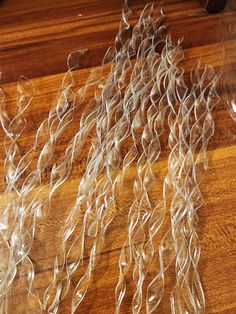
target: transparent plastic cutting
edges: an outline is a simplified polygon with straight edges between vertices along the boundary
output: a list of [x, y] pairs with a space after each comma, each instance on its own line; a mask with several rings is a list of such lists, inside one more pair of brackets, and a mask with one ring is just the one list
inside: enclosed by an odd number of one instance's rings
[[[222, 86], [224, 101], [231, 116], [236, 122], [236, 92], [235, 79], [236, 49], [223, 49], [224, 61], [222, 75], [210, 66], [197, 61], [189, 72], [182, 66], [185, 59], [182, 39], [174, 42], [171, 37], [160, 4], [147, 4], [135, 22], [131, 25], [132, 10], [125, 0], [120, 26], [112, 47], [107, 50], [101, 65], [93, 69], [84, 83], [79, 88], [73, 74], [80, 68], [81, 60], [88, 50], [82, 49], [71, 53], [67, 60], [68, 70], [63, 76], [56, 99], [52, 104], [47, 116], [40, 124], [34, 135], [34, 144], [27, 150], [23, 150], [19, 142], [27, 127], [25, 113], [29, 111], [35, 95], [34, 83], [22, 76], [17, 84], [17, 97], [13, 117], [8, 111], [6, 93], [0, 89], [0, 117], [4, 138], [5, 159], [4, 164], [6, 186], [1, 198], [5, 203], [0, 215], [0, 239], [1, 251], [4, 256], [1, 260], [0, 293], [1, 304], [0, 313], [10, 313], [11, 291], [19, 282], [26, 290], [25, 313], [57, 313], [66, 297], [70, 294], [70, 313], [78, 313], [80, 305], [85, 298], [111, 226], [117, 217], [120, 204], [127, 185], [127, 174], [133, 172], [129, 180], [131, 203], [123, 214], [125, 240], [120, 249], [117, 263], [118, 279], [114, 293], [115, 313], [120, 313], [128, 289], [127, 280], [129, 273], [134, 286], [131, 308], [133, 313], [157, 313], [165, 291], [165, 275], [174, 264], [175, 277], [170, 296], [171, 313], [199, 313], [205, 310], [205, 298], [198, 268], [200, 249], [198, 230], [198, 211], [203, 203], [201, 183], [208, 166], [207, 146], [215, 131], [214, 109], [220, 101], [218, 85]], [[68, 208], [63, 226], [58, 229], [59, 246], [53, 257], [51, 282], [39, 293], [36, 284], [35, 264], [30, 255], [40, 221], [49, 215], [55, 194], [69, 180], [76, 162], [85, 148], [89, 144], [86, 157], [86, 166], [79, 180], [75, 181], [77, 192], [72, 204]], [[229, 1], [230, 10], [222, 14], [222, 26], [229, 36], [236, 36], [235, 16], [232, 12], [233, 1]], [[60, 141], [74, 122], [77, 111], [82, 111], [75, 133], [68, 141], [63, 152], [57, 152]], [[164, 181], [160, 179], [156, 167], [165, 151], [167, 163]], [[160, 232], [167, 219], [170, 223], [164, 234]], [[161, 186], [161, 192], [154, 197], [156, 184]], [[148, 277], [154, 259], [157, 265]], [[79, 269], [83, 269], [82, 275], [77, 275]], [[166, 136], [166, 148], [162, 135]]]

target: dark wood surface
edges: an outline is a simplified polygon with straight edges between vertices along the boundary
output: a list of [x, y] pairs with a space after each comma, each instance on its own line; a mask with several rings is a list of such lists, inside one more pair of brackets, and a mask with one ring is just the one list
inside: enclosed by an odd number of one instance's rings
[[[113, 42], [116, 34], [121, 16], [122, 0], [44, 0], [30, 1], [4, 0], [0, 5], [0, 70], [2, 74], [1, 85], [8, 95], [7, 102], [10, 110], [14, 111], [16, 83], [20, 74], [32, 79], [35, 86], [36, 96], [25, 114], [28, 125], [21, 138], [20, 145], [23, 154], [32, 145], [36, 129], [47, 114], [60, 85], [66, 66], [67, 55], [74, 49], [89, 48], [88, 53], [81, 63], [81, 69], [74, 73], [77, 86], [82, 85], [90, 72], [91, 68], [99, 65], [106, 50]], [[215, 134], [209, 145], [209, 169], [201, 186], [205, 204], [199, 211], [199, 231], [202, 249], [199, 270], [202, 278], [206, 299], [206, 313], [236, 314], [236, 220], [235, 215], [236, 193], [236, 132], [235, 124], [225, 109], [224, 104], [220, 103], [214, 111], [216, 127]], [[185, 50], [186, 60], [183, 65], [187, 72], [200, 56], [203, 63], [212, 64], [219, 72], [222, 68], [223, 63], [222, 50], [223, 46], [230, 50], [235, 48], [235, 40], [224, 37], [224, 30], [220, 29], [221, 16], [217, 14], [211, 15], [203, 14], [200, 2], [196, 0], [169, 0], [164, 2], [164, 10], [167, 15], [167, 21], [174, 40], [184, 37], [183, 45]], [[34, 244], [30, 256], [35, 263], [37, 290], [41, 296], [51, 278], [54, 258], [59, 241], [58, 232], [76, 196], [77, 186], [86, 162], [86, 157], [89, 147], [89, 142], [75, 164], [70, 178], [56, 194], [47, 217], [39, 221]], [[131, 184], [135, 169], [131, 169], [124, 200], [111, 227], [108, 232], [103, 250], [87, 295], [77, 313], [113, 313], [115, 304], [114, 291], [118, 278], [118, 260], [120, 251], [126, 236], [125, 229], [128, 206], [131, 201], [128, 191], [132, 189]], [[69, 140], [76, 131], [83, 108], [78, 108], [74, 121], [57, 147], [58, 156], [62, 154]], [[20, 287], [13, 290], [11, 313], [26, 313], [24, 300], [25, 296]], [[158, 312], [165, 314], [170, 312], [169, 293], [175, 281], [171, 272], [166, 279], [166, 292]], [[131, 273], [128, 279], [127, 293], [121, 313], [131, 313], [131, 302], [134, 289]], [[166, 173], [167, 152], [164, 148], [163, 156], [157, 164], [155, 170], [161, 183]], [[4, 191], [3, 146], [4, 132], [0, 129], [1, 177], [1, 190]], [[59, 310], [60, 314], [70, 314], [71, 289]], [[146, 1], [134, 1], [130, 2], [134, 11], [131, 21], [135, 20]], [[72, 288], [76, 285], [86, 265], [86, 258], [84, 264], [73, 277]], [[160, 194], [162, 185], [158, 183], [153, 198]], [[169, 228], [167, 221], [159, 237]], [[152, 277], [152, 269], [146, 281]], [[1, 207], [5, 206], [3, 197]], [[145, 314], [145, 306], [141, 311]], [[220, 39], [226, 42], [219, 43]]]

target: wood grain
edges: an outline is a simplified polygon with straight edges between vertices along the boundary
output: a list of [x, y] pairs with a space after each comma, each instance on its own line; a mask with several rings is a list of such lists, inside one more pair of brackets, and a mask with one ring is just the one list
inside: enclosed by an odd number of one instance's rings
[[[5, 0], [0, 5], [0, 70], [2, 74], [1, 86], [8, 94], [7, 103], [10, 111], [14, 112], [17, 79], [22, 74], [32, 79], [36, 92], [33, 102], [26, 112], [27, 127], [19, 143], [23, 154], [33, 143], [36, 129], [46, 116], [60, 86], [63, 74], [66, 70], [66, 57], [73, 49], [88, 48], [90, 52], [82, 59], [81, 68], [73, 73], [76, 87], [82, 86], [92, 69], [100, 64], [105, 51], [113, 43], [120, 21], [122, 5], [122, 0], [72, 0], [64, 1], [47, 0], [29, 1]], [[206, 297], [206, 313], [236, 314], [236, 225], [235, 214], [236, 192], [236, 130], [235, 125], [222, 102], [215, 108], [214, 115], [216, 126], [215, 135], [210, 141], [208, 154], [209, 166], [201, 187], [204, 198], [204, 205], [199, 211], [199, 232], [202, 250], [199, 270], [202, 278]], [[225, 31], [221, 26], [221, 16], [202, 14], [200, 2], [196, 0], [183, 1], [179, 0], [167, 0], [164, 4], [164, 10], [167, 15], [167, 24], [174, 40], [183, 36], [186, 59], [182, 66], [188, 71], [200, 56], [203, 63], [212, 64], [217, 70], [221, 70], [224, 61], [222, 57], [222, 48], [235, 49], [236, 43], [234, 39], [225, 35]], [[118, 277], [118, 260], [120, 251], [126, 236], [126, 219], [131, 199], [132, 181], [135, 175], [135, 169], [131, 168], [128, 173], [124, 196], [117, 209], [116, 218], [109, 229], [103, 249], [88, 293], [77, 313], [114, 313], [114, 292]], [[37, 292], [42, 295], [52, 276], [52, 266], [59, 242], [59, 229], [63, 224], [76, 196], [77, 187], [83, 172], [90, 143], [86, 142], [82, 153], [76, 161], [70, 176], [53, 198], [51, 209], [47, 216], [39, 220], [34, 244], [30, 256], [35, 263]], [[155, 167], [155, 172], [158, 176], [158, 182], [152, 193], [153, 200], [160, 199], [163, 180], [167, 170], [168, 147], [163, 140], [163, 152], [159, 161]], [[84, 104], [76, 109], [75, 119], [57, 145], [57, 157], [61, 156], [69, 141], [76, 132]], [[24, 298], [26, 292], [19, 286], [13, 290], [11, 313], [21, 314], [26, 313]], [[173, 269], [166, 277], [166, 292], [157, 313], [170, 314], [169, 295], [174, 282]], [[134, 287], [131, 274], [129, 273], [127, 294], [121, 313], [131, 313], [131, 304]], [[1, 177], [0, 188], [3, 193], [5, 187], [3, 163], [4, 157], [3, 143], [4, 132], [0, 129], [0, 173]], [[136, 19], [141, 9], [147, 1], [134, 1], [130, 2], [134, 11], [131, 21]], [[70, 314], [71, 289], [60, 310], [60, 314]], [[75, 287], [86, 266], [87, 254], [84, 263], [72, 279], [72, 288]], [[155, 260], [145, 282], [146, 287], [159, 263]], [[156, 240], [156, 245], [169, 226], [167, 220]], [[47, 182], [49, 176], [45, 174], [42, 182]], [[8, 199], [2, 198], [1, 209]], [[233, 60], [229, 59], [229, 66]], [[144, 306], [141, 313], [145, 313]]]

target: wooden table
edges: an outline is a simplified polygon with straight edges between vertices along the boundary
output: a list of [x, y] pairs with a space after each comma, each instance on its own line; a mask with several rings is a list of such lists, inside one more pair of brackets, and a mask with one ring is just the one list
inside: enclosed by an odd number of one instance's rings
[[[60, 85], [63, 74], [66, 70], [66, 58], [70, 51], [81, 48], [88, 48], [89, 52], [82, 62], [81, 69], [74, 73], [77, 86], [83, 84], [92, 67], [99, 66], [105, 51], [113, 42], [120, 21], [122, 4], [122, 0], [44, 0], [30, 1], [4, 0], [0, 6], [0, 69], [2, 73], [1, 86], [8, 94], [8, 109], [14, 113], [16, 83], [20, 74], [32, 79], [35, 86], [36, 96], [26, 113], [27, 127], [19, 141], [22, 154], [32, 145], [36, 129], [47, 114]], [[199, 211], [199, 231], [202, 249], [199, 270], [202, 278], [206, 299], [206, 313], [236, 314], [236, 220], [235, 215], [236, 193], [236, 126], [221, 102], [214, 111], [216, 127], [215, 134], [210, 143], [208, 152], [209, 162], [209, 169], [202, 184], [202, 191], [204, 198], [204, 205]], [[223, 59], [220, 53], [222, 46], [218, 42], [222, 34], [219, 25], [220, 15], [203, 15], [199, 1], [167, 0], [164, 6], [170, 30], [174, 40], [183, 36], [186, 59], [184, 66], [187, 72], [200, 55], [203, 63], [209, 63], [220, 71]], [[89, 147], [87, 143], [80, 158], [76, 161], [70, 178], [56, 194], [53, 199], [51, 210], [46, 217], [39, 221], [34, 244], [30, 255], [35, 265], [37, 290], [41, 295], [50, 281], [55, 253], [59, 242], [58, 232], [75, 198], [77, 186], [84, 168]], [[114, 291], [118, 278], [118, 257], [126, 236], [125, 229], [127, 211], [130, 201], [128, 191], [123, 207], [119, 208], [117, 216], [108, 233], [103, 250], [87, 295], [77, 313], [114, 313]], [[16, 314], [25, 313], [25, 293], [20, 287], [16, 287], [13, 292], [10, 312]], [[57, 147], [57, 155], [62, 154], [69, 140], [78, 127], [82, 108], [78, 108], [74, 122]], [[168, 294], [174, 282], [173, 274], [168, 274], [166, 280], [166, 293], [157, 313], [170, 313]], [[127, 293], [121, 313], [131, 313], [131, 305], [133, 286], [130, 274]], [[167, 147], [155, 168], [161, 181], [164, 177], [166, 172]], [[0, 143], [1, 161], [0, 165], [1, 183], [1, 192], [5, 189], [3, 162], [4, 154], [3, 146], [4, 132], [0, 129]], [[71, 290], [58, 313], [65, 314], [70, 313]], [[130, 1], [134, 12], [132, 20], [136, 18], [145, 1]], [[72, 287], [76, 285], [86, 265], [86, 258], [83, 265], [73, 278]], [[233, 39], [224, 43], [228, 47], [235, 47]], [[159, 236], [163, 235], [168, 226], [167, 222]], [[42, 182], [47, 182], [49, 176], [45, 174]], [[132, 182], [132, 170], [129, 175]], [[161, 193], [161, 186], [156, 189]], [[127, 191], [132, 187], [127, 185]], [[145, 313], [144, 307], [141, 313]]]

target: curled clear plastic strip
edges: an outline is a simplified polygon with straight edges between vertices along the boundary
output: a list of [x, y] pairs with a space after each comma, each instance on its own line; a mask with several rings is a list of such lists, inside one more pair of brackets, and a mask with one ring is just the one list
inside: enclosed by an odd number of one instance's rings
[[[140, 313], [144, 306], [148, 314], [157, 311], [164, 292], [165, 274], [174, 261], [176, 280], [173, 286], [170, 301], [172, 313], [200, 313], [205, 308], [205, 299], [198, 269], [200, 246], [197, 232], [198, 212], [203, 202], [200, 187], [201, 179], [208, 165], [206, 152], [208, 143], [214, 132], [214, 123], [212, 112], [219, 99], [216, 89], [219, 77], [211, 66], [206, 66], [202, 72], [198, 61], [189, 75], [190, 87], [185, 80], [186, 74], [180, 64], [184, 57], [180, 39], [175, 45], [170, 35], [166, 35], [165, 16], [158, 5], [148, 4], [143, 10], [137, 22], [131, 27], [129, 19], [132, 12], [126, 0], [119, 29], [113, 47], [109, 48], [103, 59], [101, 66], [94, 69], [83, 86], [74, 92], [73, 71], [80, 67], [80, 60], [86, 53], [86, 49], [72, 52], [68, 58], [68, 70], [64, 76], [57, 96], [46, 118], [37, 129], [33, 146], [22, 155], [18, 142], [28, 124], [24, 115], [34, 97], [34, 88], [31, 81], [21, 76], [17, 88], [17, 105], [14, 117], [10, 118], [7, 109], [5, 92], [0, 90], [0, 117], [5, 136], [4, 145], [6, 156], [4, 164], [6, 183], [4, 194], [9, 198], [8, 204], [3, 210], [0, 218], [1, 246], [6, 253], [6, 265], [0, 279], [1, 313], [8, 313], [9, 295], [17, 279], [27, 291], [27, 305], [33, 306], [35, 313], [57, 313], [61, 303], [72, 287], [71, 280], [82, 265], [86, 268], [80, 278], [76, 278], [71, 301], [71, 313], [76, 313], [87, 292], [109, 228], [116, 217], [117, 203], [125, 187], [126, 175], [131, 168], [136, 168], [133, 183], [133, 199], [126, 216], [126, 239], [121, 249], [118, 263], [119, 277], [115, 291], [115, 314], [119, 313], [126, 294], [126, 276], [131, 270], [134, 283], [134, 292], [132, 300], [132, 313]], [[76, 198], [60, 231], [60, 246], [53, 262], [53, 277], [40, 298], [35, 287], [34, 263], [30, 257], [38, 220], [44, 218], [51, 209], [53, 197], [57, 191], [69, 178], [75, 160], [82, 151], [88, 137], [93, 137], [86, 159], [86, 168], [78, 184]], [[152, 201], [151, 192], [155, 184], [162, 184], [153, 169], [161, 154], [161, 137], [164, 132], [168, 133], [169, 156], [167, 173], [164, 179], [162, 193], [156, 202]], [[78, 129], [61, 155], [54, 159], [58, 142], [74, 120], [74, 115], [92, 89], [93, 94], [82, 113]], [[159, 266], [144, 293], [144, 283], [155, 255], [159, 255]], [[167, 214], [170, 215], [170, 227], [156, 248], [154, 243]], [[42, 185], [42, 176], [47, 172], [49, 164], [51, 170], [49, 180]], [[88, 247], [88, 261], [84, 258]], [[59, 262], [61, 251], [63, 262]], [[110, 69], [106, 75], [105, 67]], [[36, 164], [31, 163], [35, 157]]]
[[17, 266], [21, 261], [21, 254], [24, 252], [17, 250], [15, 253], [13, 247], [19, 245], [19, 239], [14, 236], [14, 226], [18, 223], [19, 211], [16, 199], [20, 195], [21, 191], [19, 183], [19, 179], [24, 171], [26, 166], [26, 165], [21, 162], [21, 153], [18, 144], [19, 139], [25, 128], [27, 121], [25, 120], [24, 113], [27, 109], [33, 99], [34, 91], [32, 83], [23, 76], [18, 79], [17, 92], [16, 111], [12, 119], [9, 116], [7, 112], [6, 99], [5, 93], [1, 90], [1, 107], [0, 111], [1, 117], [1, 125], [6, 135], [4, 140], [4, 144], [6, 155], [4, 166], [6, 173], [6, 181], [7, 185], [4, 194], [9, 198], [6, 206], [3, 210], [0, 218], [1, 244], [5, 249], [5, 257], [7, 261], [3, 274], [0, 281], [0, 290], [2, 309], [1, 307], [2, 312], [6, 311], [8, 306], [8, 296], [11, 292], [11, 288], [17, 271]]

